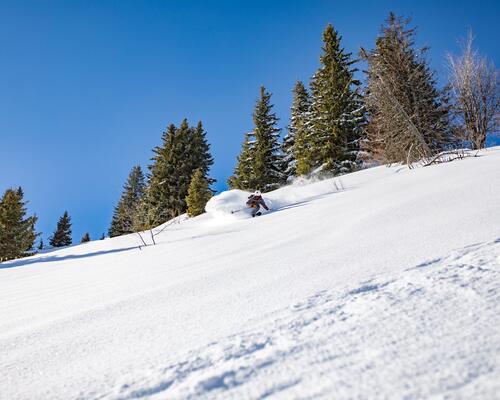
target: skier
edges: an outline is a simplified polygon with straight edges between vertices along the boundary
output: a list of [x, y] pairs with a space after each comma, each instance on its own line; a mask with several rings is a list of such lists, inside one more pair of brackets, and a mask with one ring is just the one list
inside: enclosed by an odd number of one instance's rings
[[246, 203], [247, 207], [252, 208], [252, 217], [259, 216], [261, 215], [261, 212], [259, 212], [260, 206], [269, 211], [270, 209], [265, 203], [259, 190], [256, 190], [253, 194], [248, 197], [248, 201]]

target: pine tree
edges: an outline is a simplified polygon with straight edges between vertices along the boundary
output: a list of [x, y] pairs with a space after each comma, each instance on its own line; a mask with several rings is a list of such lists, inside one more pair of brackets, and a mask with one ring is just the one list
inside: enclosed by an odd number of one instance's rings
[[188, 122], [185, 118], [176, 132], [177, 145], [174, 149], [171, 162], [175, 173], [172, 183], [172, 193], [170, 205], [170, 218], [183, 214], [187, 209], [186, 199], [191, 181], [194, 174], [199, 169], [209, 184], [216, 182], [208, 177], [208, 172], [213, 162], [209, 149], [210, 149], [201, 121], [198, 124], [196, 128], [189, 127]]
[[275, 189], [286, 180], [283, 171], [283, 157], [279, 143], [280, 130], [277, 126], [278, 118], [272, 111], [273, 106], [270, 101], [271, 97], [270, 93], [266, 91], [265, 87], [261, 85], [260, 92], [260, 96], [257, 102], [253, 116], [255, 140], [254, 169], [255, 188], [266, 191]]
[[252, 132], [246, 133], [244, 139], [241, 152], [237, 159], [237, 165], [232, 176], [228, 180], [229, 187], [233, 189], [248, 190], [253, 189], [255, 186], [254, 170], [255, 146], [255, 135], [253, 131]]
[[283, 156], [279, 142], [280, 129], [277, 126], [278, 117], [272, 111], [273, 106], [270, 101], [271, 97], [270, 93], [266, 91], [265, 87], [261, 86], [259, 99], [257, 100], [253, 116], [253, 120], [255, 128], [252, 132], [246, 134], [242, 149], [233, 176], [229, 178], [228, 182], [231, 187], [245, 189], [257, 189], [267, 191], [272, 190], [276, 188], [285, 181], [285, 175], [283, 171]]
[[49, 241], [49, 242], [52, 247], [60, 247], [67, 246], [72, 244], [72, 240], [71, 236], [72, 232], [71, 227], [71, 219], [67, 211], [65, 211], [58, 221], [56, 229], [53, 234]]
[[429, 68], [425, 56], [427, 49], [415, 49], [415, 28], [408, 28], [409, 21], [390, 13], [386, 23], [376, 41], [376, 48], [370, 52], [361, 51], [368, 62], [368, 86], [365, 101], [369, 112], [368, 139], [368, 150], [377, 158], [389, 163], [395, 162], [410, 163], [430, 156], [447, 147], [453, 140], [449, 127], [449, 117], [447, 101], [443, 95], [437, 88], [433, 73]]
[[0, 262], [21, 257], [30, 255], [34, 245], [35, 240], [38, 235], [35, 231], [35, 226], [37, 219], [36, 215], [27, 218], [26, 202], [23, 201], [24, 194], [20, 186], [17, 190], [11, 189], [6, 190], [0, 201]]
[[321, 66], [312, 78], [311, 85], [312, 102], [311, 106], [310, 133], [308, 140], [311, 144], [311, 148], [308, 154], [304, 170], [300, 173], [306, 173], [306, 166], [310, 165], [316, 172], [322, 171], [336, 174], [350, 171], [354, 168], [361, 134], [364, 123], [364, 112], [359, 91], [359, 81], [354, 78], [354, 73], [358, 70], [352, 67], [356, 61], [341, 46], [341, 38], [337, 31], [329, 23], [323, 34], [323, 53], [320, 58]]
[[168, 219], [176, 217], [185, 212], [187, 207], [185, 200], [191, 180], [192, 175], [195, 171], [194, 167], [195, 161], [195, 149], [192, 142], [193, 132], [192, 128], [190, 128], [186, 119], [184, 119], [176, 132], [176, 142], [173, 150], [170, 156], [170, 186], [169, 190], [170, 194], [169, 209]]
[[88, 232], [86, 232], [81, 239], [80, 243], [85, 243], [90, 241], [91, 240], [90, 236]]
[[288, 135], [284, 138], [283, 146], [285, 169], [285, 173], [288, 178], [299, 175], [304, 175], [310, 172], [312, 166], [307, 162], [311, 159], [310, 150], [310, 144], [308, 140], [308, 124], [310, 117], [310, 112], [311, 100], [308, 92], [302, 81], [297, 81], [293, 90], [293, 100], [291, 108], [291, 113], [290, 124], [288, 128]]
[[192, 164], [191, 168], [193, 172], [192, 175], [198, 170], [202, 170], [203, 177], [210, 185], [216, 182], [215, 180], [209, 177], [209, 171], [214, 162], [213, 158], [210, 152], [210, 146], [206, 138], [206, 132], [205, 132], [201, 121], [199, 121], [196, 128], [192, 130], [191, 147], [191, 151], [189, 152], [192, 156]]
[[170, 166], [171, 162], [171, 153], [173, 153], [176, 139], [176, 133], [177, 129], [174, 124], [170, 124], [167, 129], [162, 135], [162, 145], [158, 146], [153, 149], [154, 156], [152, 159], [153, 163], [149, 167], [150, 173], [147, 191], [147, 197], [146, 206], [143, 210], [141, 219], [143, 223], [143, 228], [149, 228], [160, 224], [169, 219], [169, 204], [172, 173], [174, 172]]
[[202, 169], [199, 169], [193, 174], [188, 191], [188, 195], [186, 198], [187, 207], [187, 212], [190, 217], [193, 217], [202, 214], [205, 210], [205, 206], [208, 201], [212, 196], [212, 192], [209, 187], [209, 183], [205, 177]]
[[147, 221], [143, 226], [148, 227], [155, 226], [184, 213], [187, 209], [186, 199], [192, 177], [196, 170], [200, 169], [209, 184], [215, 182], [208, 177], [208, 171], [213, 162], [209, 149], [210, 147], [206, 139], [206, 134], [200, 121], [196, 128], [189, 127], [188, 122], [184, 119], [178, 129], [172, 124], [162, 136], [163, 145], [154, 149], [153, 163], [150, 167], [151, 172], [147, 194], [147, 213], [143, 216]]
[[103, 232], [100, 238], [100, 240], [104, 240], [106, 237], [104, 233]]
[[42, 238], [40, 238], [39, 245], [37, 246], [37, 250], [40, 251], [42, 251], [44, 248], [44, 243]]
[[110, 228], [108, 232], [109, 236], [113, 237], [134, 232], [137, 231], [136, 227], [141, 201], [144, 195], [146, 186], [144, 175], [140, 166], [134, 166], [131, 171], [123, 188], [123, 191], [120, 200], [115, 208]]

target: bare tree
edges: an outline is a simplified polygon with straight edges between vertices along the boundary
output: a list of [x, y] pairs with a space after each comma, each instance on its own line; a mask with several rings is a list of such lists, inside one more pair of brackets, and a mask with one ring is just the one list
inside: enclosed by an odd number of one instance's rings
[[489, 133], [494, 133], [498, 123], [500, 106], [499, 92], [498, 71], [493, 63], [481, 55], [473, 47], [473, 34], [469, 32], [461, 55], [456, 57], [450, 54], [447, 56], [450, 69], [450, 85], [454, 103], [454, 108], [461, 124], [464, 139], [470, 142], [473, 149], [480, 149], [485, 147], [486, 137]]

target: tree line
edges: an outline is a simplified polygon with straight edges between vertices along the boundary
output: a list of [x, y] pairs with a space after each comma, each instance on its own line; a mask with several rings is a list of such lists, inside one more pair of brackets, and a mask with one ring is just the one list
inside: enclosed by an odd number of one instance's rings
[[[416, 32], [409, 19], [390, 13], [377, 36], [373, 49], [360, 49], [359, 58], [342, 48], [342, 36], [329, 24], [323, 32], [319, 69], [312, 75], [308, 86], [299, 80], [294, 85], [290, 120], [283, 141], [278, 125], [279, 119], [273, 111], [272, 94], [262, 85], [252, 116], [254, 128], [244, 135], [242, 147], [233, 173], [228, 180], [229, 187], [246, 190], [272, 190], [300, 176], [328, 177], [346, 173], [378, 163], [396, 163], [409, 164], [432, 157], [444, 151], [465, 147], [480, 149], [485, 147], [487, 135], [496, 132], [500, 106], [497, 68], [474, 49], [472, 34], [468, 37], [460, 56], [447, 55], [450, 74], [448, 85], [438, 89], [435, 73], [429, 66], [428, 49], [416, 47]], [[185, 118], [179, 126], [169, 125], [161, 137], [161, 144], [153, 149], [153, 156], [146, 175], [139, 166], [132, 167], [114, 212], [108, 234], [112, 237], [149, 229], [187, 212], [189, 216], [200, 215], [213, 193], [210, 187], [215, 181], [208, 174], [213, 161], [202, 123], [191, 127]], [[21, 257], [32, 253], [38, 234], [35, 229], [37, 216], [28, 216], [22, 188], [6, 190], [0, 201], [0, 261]], [[71, 219], [65, 211], [49, 241], [52, 248], [71, 244]], [[358, 71], [360, 60], [365, 62], [366, 71]], [[365, 77], [363, 85], [356, 77], [361, 74]], [[80, 241], [90, 241], [88, 232]]]

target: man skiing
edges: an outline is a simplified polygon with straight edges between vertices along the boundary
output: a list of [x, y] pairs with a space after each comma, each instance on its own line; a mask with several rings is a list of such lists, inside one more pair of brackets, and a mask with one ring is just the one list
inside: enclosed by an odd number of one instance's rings
[[270, 210], [268, 206], [266, 204], [263, 199], [260, 191], [256, 190], [253, 194], [249, 196], [247, 201], [246, 203], [247, 207], [252, 208], [252, 217], [259, 216], [261, 215], [261, 212], [259, 212], [260, 206], [264, 207], [264, 209], [269, 211]]

